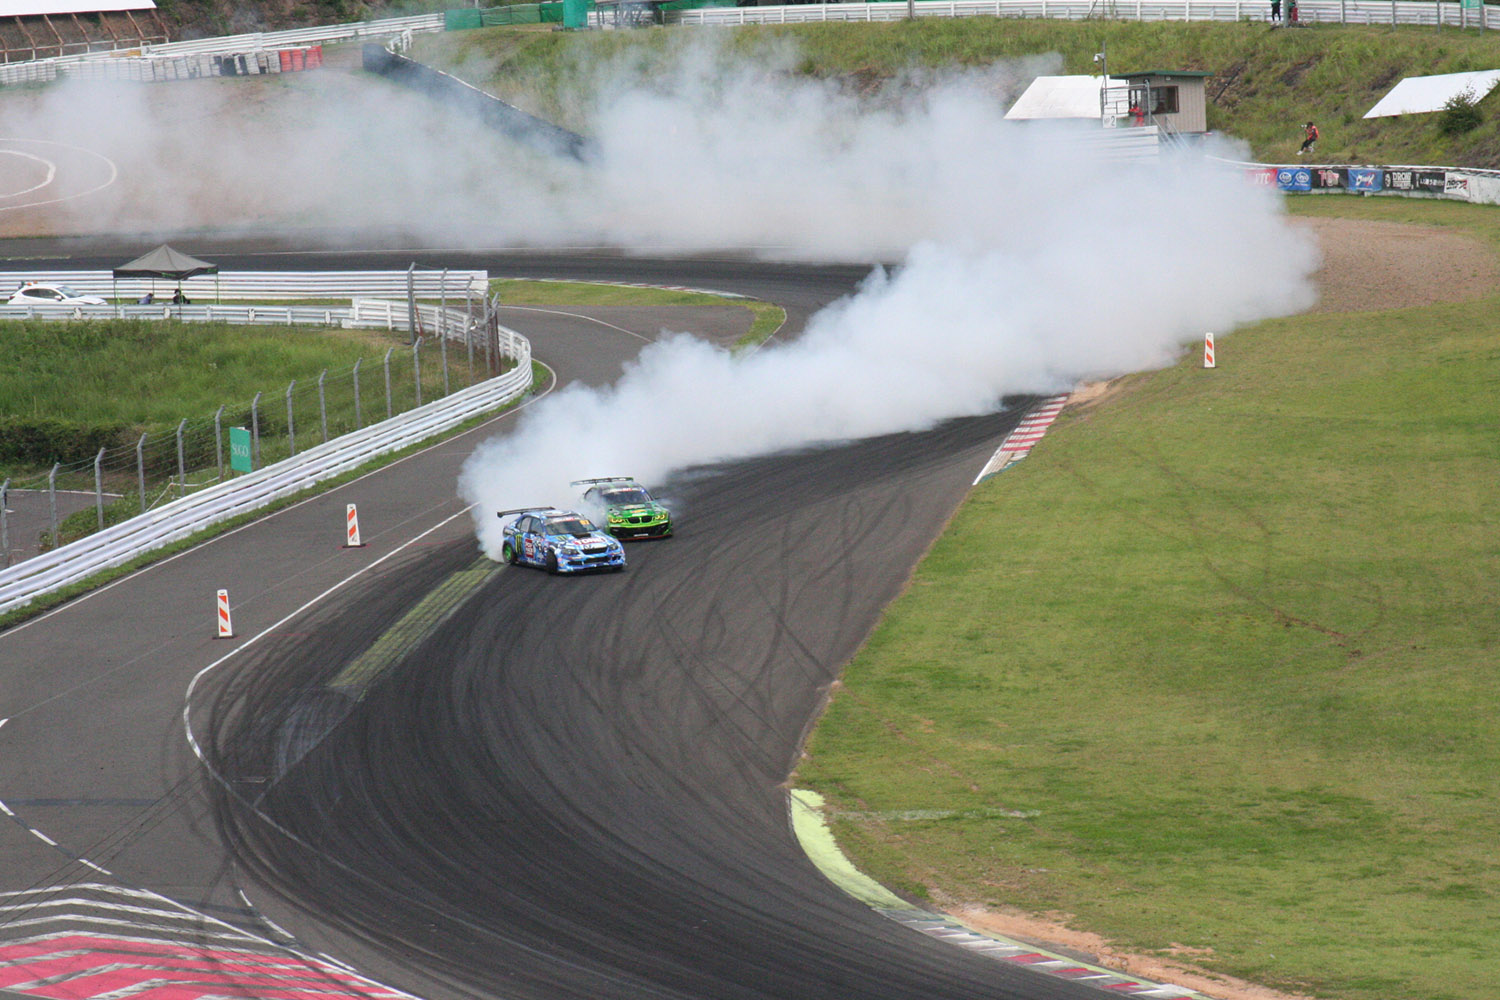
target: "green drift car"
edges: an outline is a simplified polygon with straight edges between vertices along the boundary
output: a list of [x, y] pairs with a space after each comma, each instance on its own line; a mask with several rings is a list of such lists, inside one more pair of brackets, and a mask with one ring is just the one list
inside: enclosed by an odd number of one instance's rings
[[672, 533], [672, 518], [667, 508], [653, 498], [641, 484], [629, 477], [610, 477], [575, 481], [572, 485], [581, 489], [584, 504], [600, 512], [610, 534], [621, 540], [669, 537]]

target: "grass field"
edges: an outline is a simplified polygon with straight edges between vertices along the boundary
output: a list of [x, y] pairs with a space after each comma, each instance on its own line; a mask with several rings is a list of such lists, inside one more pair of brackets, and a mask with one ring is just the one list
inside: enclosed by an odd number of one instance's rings
[[1479, 104], [1485, 120], [1474, 131], [1453, 137], [1441, 133], [1435, 114], [1364, 120], [1361, 116], [1403, 76], [1489, 69], [1500, 64], [1500, 44], [1490, 31], [1372, 26], [1319, 26], [1285, 31], [1254, 19], [1232, 24], [963, 18], [911, 22], [747, 27], [711, 34], [672, 27], [635, 32], [557, 33], [498, 28], [418, 36], [413, 57], [449, 70], [526, 109], [587, 133], [593, 98], [618, 87], [621, 78], [651, 79], [689, 48], [714, 43], [739, 56], [792, 42], [800, 54], [792, 71], [863, 93], [874, 93], [884, 82], [935, 68], [960, 69], [1056, 53], [1056, 67], [1032, 72], [1097, 73], [1094, 55], [1106, 46], [1112, 73], [1153, 68], [1208, 70], [1209, 127], [1247, 141], [1254, 157], [1271, 161], [1292, 158], [1301, 140], [1300, 125], [1311, 117], [1321, 124], [1320, 158], [1331, 162], [1408, 163], [1500, 167], [1500, 96], [1490, 95]]
[[[1500, 295], [1483, 301], [1373, 314], [1312, 314], [1263, 323], [1220, 340], [1218, 369], [1203, 371], [1195, 354], [1170, 369], [1123, 378], [1106, 399], [1064, 415], [1030, 459], [978, 486], [852, 665], [812, 739], [796, 780], [829, 796], [840, 841], [868, 871], [906, 893], [1059, 914], [1130, 949], [1166, 955], [1183, 948], [1202, 966], [1266, 984], [1349, 1000], [1486, 1000], [1500, 981], [1500, 870], [1493, 847], [1500, 839], [1500, 510], [1495, 505], [1500, 438]], [[1481, 207], [1322, 199], [1295, 203], [1311, 212], [1427, 219], [1471, 229], [1500, 244], [1500, 213]]]

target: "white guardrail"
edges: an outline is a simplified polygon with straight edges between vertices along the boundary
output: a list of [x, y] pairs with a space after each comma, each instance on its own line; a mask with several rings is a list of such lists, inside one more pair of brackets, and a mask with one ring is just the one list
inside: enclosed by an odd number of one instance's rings
[[[912, 5], [917, 16], [951, 18], [985, 16], [990, 17], [1156, 21], [1270, 21], [1270, 0], [918, 0]], [[1298, 23], [1323, 23], [1500, 28], [1500, 13], [1490, 14], [1490, 7], [1465, 8], [1459, 0], [1298, 0]], [[855, 22], [897, 21], [908, 18], [908, 3], [895, 2], [815, 4], [695, 9], [667, 13], [666, 22], [687, 25], [789, 24], [834, 21]]]
[[[228, 271], [189, 278], [180, 283], [190, 298], [205, 300], [217, 294], [225, 298], [273, 300], [298, 299], [345, 299], [355, 296], [406, 296], [409, 283], [416, 296], [426, 299], [463, 299], [468, 288], [478, 297], [487, 291], [488, 272], [484, 270], [422, 270], [410, 271], [322, 271], [316, 272]], [[174, 279], [128, 278], [115, 279], [111, 271], [0, 271], [0, 302], [9, 297], [23, 282], [66, 284], [85, 294], [109, 297], [118, 294], [133, 300], [151, 290], [171, 292], [179, 283]]]
[[[505, 352], [517, 362], [512, 371], [362, 429], [344, 435], [237, 478], [225, 481], [0, 571], [0, 614], [24, 606], [39, 596], [79, 582], [217, 524], [262, 508], [277, 500], [450, 429], [479, 414], [499, 407], [523, 395], [532, 385], [530, 342], [515, 331], [500, 327]], [[405, 327], [408, 303], [356, 299], [350, 309], [340, 310], [352, 325]], [[469, 316], [461, 310], [422, 306], [429, 330], [466, 331]], [[156, 307], [138, 307], [154, 316], [159, 314]], [[68, 314], [69, 307], [48, 311]], [[259, 307], [281, 312], [287, 307]], [[102, 306], [105, 317], [114, 310]]]
[[[445, 14], [437, 13], [272, 32], [260, 32], [106, 50], [11, 63], [0, 64], [0, 85], [51, 81], [62, 75], [135, 79], [139, 80], [185, 78], [206, 74], [207, 63], [200, 63], [196, 57], [252, 55], [348, 41], [401, 38], [409, 40], [411, 34], [444, 31]], [[276, 64], [262, 62], [259, 67], [240, 68], [242, 73], [276, 72]], [[158, 62], [165, 68], [182, 68], [181, 76], [156, 72], [150, 67]], [[111, 62], [120, 64], [112, 70], [106, 68]]]

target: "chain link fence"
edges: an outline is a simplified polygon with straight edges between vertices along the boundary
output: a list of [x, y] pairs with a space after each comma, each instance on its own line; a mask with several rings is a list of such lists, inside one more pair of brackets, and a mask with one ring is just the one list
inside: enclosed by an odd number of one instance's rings
[[[92, 458], [57, 463], [49, 469], [14, 475], [0, 483], [0, 563], [4, 566], [149, 511], [162, 504], [225, 479], [277, 461], [513, 369], [516, 350], [497, 321], [497, 295], [458, 310], [361, 299], [343, 321], [390, 329], [397, 341], [382, 354], [357, 360], [351, 367], [319, 371], [258, 392], [253, 398], [223, 404], [215, 413], [186, 416], [177, 425], [145, 428], [132, 443], [100, 448]], [[231, 438], [237, 432], [248, 440], [248, 455], [231, 456]], [[410, 325], [417, 331], [415, 342], [406, 342]]]

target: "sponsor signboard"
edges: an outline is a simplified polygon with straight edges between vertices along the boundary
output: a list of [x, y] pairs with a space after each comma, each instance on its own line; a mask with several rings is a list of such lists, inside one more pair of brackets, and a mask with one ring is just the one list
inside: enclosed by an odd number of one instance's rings
[[1443, 192], [1449, 196], [1467, 198], [1469, 193], [1469, 176], [1452, 172], [1446, 172]]
[[1382, 190], [1383, 173], [1380, 169], [1358, 168], [1348, 168], [1348, 186], [1350, 191], [1359, 192], [1374, 192]]
[[1306, 168], [1294, 167], [1282, 167], [1277, 169], [1277, 185], [1281, 190], [1290, 191], [1311, 191], [1312, 181], [1311, 171]]
[[1277, 169], [1273, 167], [1256, 168], [1245, 171], [1250, 182], [1256, 186], [1277, 187]]
[[229, 431], [230, 447], [230, 466], [233, 471], [247, 473], [253, 471], [250, 431], [246, 428], [240, 427], [231, 427]]
[[1346, 171], [1342, 168], [1335, 168], [1320, 167], [1311, 169], [1311, 186], [1316, 189], [1343, 189], [1346, 185]]

